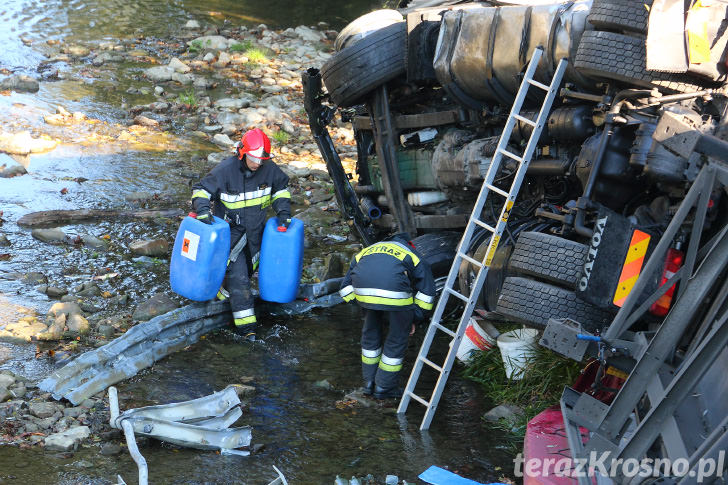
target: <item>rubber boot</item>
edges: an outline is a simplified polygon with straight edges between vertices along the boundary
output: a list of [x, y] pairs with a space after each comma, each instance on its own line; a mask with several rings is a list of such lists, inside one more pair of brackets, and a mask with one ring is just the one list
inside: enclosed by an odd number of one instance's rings
[[375, 386], [373, 396], [377, 399], [399, 399], [403, 394], [403, 388], [397, 387], [386, 389], [379, 386]]
[[371, 396], [374, 393], [375, 385], [374, 381], [367, 381], [362, 388], [362, 394], [367, 396]]

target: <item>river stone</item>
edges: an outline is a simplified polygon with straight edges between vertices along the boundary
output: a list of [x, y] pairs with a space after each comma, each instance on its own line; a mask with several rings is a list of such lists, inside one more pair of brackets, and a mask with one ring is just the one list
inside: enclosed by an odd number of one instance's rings
[[189, 66], [174, 56], [169, 63], [169, 67], [173, 69], [175, 72], [182, 73], [187, 73], [193, 70]]
[[82, 234], [81, 237], [84, 245], [96, 249], [106, 249], [108, 243], [92, 235], [88, 234]]
[[191, 29], [189, 30], [199, 29], [200, 27], [200, 23], [195, 20], [189, 20], [184, 26], [185, 29]]
[[12, 165], [9, 167], [5, 167], [7, 166], [0, 167], [0, 178], [10, 178], [27, 174], [27, 170], [23, 166], [19, 165]]
[[[251, 103], [250, 99], [244, 98], [222, 98], [214, 102], [214, 106], [221, 109], [238, 109], [245, 108], [249, 107]], [[218, 115], [218, 122], [224, 122], [219, 118], [224, 115]], [[229, 117], [235, 117], [235, 115], [230, 114]]]
[[213, 136], [212, 142], [221, 147], [226, 148], [232, 147], [236, 143], [227, 136], [227, 135], [219, 133]]
[[48, 418], [54, 416], [58, 409], [57, 405], [53, 403], [49, 402], [30, 402], [29, 405], [29, 410], [30, 414], [38, 418], [43, 419]]
[[12, 350], [8, 346], [0, 344], [0, 364], [2, 364], [10, 359], [12, 355]]
[[14, 376], [7, 374], [0, 374], [0, 387], [10, 388], [16, 381], [16, 379]]
[[48, 282], [47, 278], [44, 274], [37, 272], [29, 272], [22, 276], [21, 281], [27, 284], [38, 285], [47, 284]]
[[62, 315], [66, 315], [66, 316], [75, 314], [84, 315], [80, 307], [77, 303], [73, 302], [62, 302], [60, 303], [54, 303], [48, 311], [47, 315], [54, 318]]
[[183, 84], [192, 84], [195, 80], [195, 76], [191, 74], [186, 74], [174, 72], [171, 76], [171, 80]]
[[207, 62], [211, 62], [214, 61], [215, 57], [215, 56], [212, 52], [208, 52], [203, 58], [203, 61]]
[[97, 330], [98, 334], [102, 336], [106, 339], [110, 339], [114, 336], [115, 332], [115, 330], [112, 326], [106, 325], [100, 325]]
[[48, 329], [46, 325], [36, 320], [31, 321], [21, 321], [8, 323], [4, 328], [0, 330], [0, 340], [16, 343], [23, 343], [32, 341], [33, 338], [37, 337]]
[[20, 384], [8, 390], [14, 399], [22, 399], [25, 395], [27, 391], [27, 389], [24, 384]]
[[146, 321], [152, 318], [166, 313], [179, 307], [179, 305], [164, 293], [157, 293], [151, 297], [151, 299], [138, 305], [132, 316], [133, 320], [140, 321]]
[[63, 415], [68, 417], [77, 418], [86, 411], [83, 408], [79, 407], [68, 407], [63, 409]]
[[67, 294], [68, 294], [68, 290], [63, 288], [52, 286], [48, 286], [45, 291], [46, 295], [47, 295], [52, 298], [59, 298]]
[[0, 386], [0, 403], [4, 402], [11, 398], [12, 397], [9, 390], [6, 387]]
[[129, 246], [129, 248], [132, 252], [132, 254], [140, 256], [142, 255], [147, 256], [166, 256], [169, 248], [168, 242], [164, 239], [147, 240], [134, 240]]
[[27, 75], [14, 75], [5, 79], [0, 82], [0, 90], [13, 90], [19, 92], [29, 92], [34, 93], [39, 90], [39, 84], [37, 80]]
[[53, 140], [42, 138], [32, 138], [29, 132], [25, 131], [14, 134], [4, 133], [0, 134], [0, 151], [5, 152], [10, 154], [25, 155], [32, 153], [40, 153], [50, 151], [56, 147], [57, 142]]
[[89, 332], [90, 326], [88, 320], [79, 314], [71, 314], [66, 320], [66, 325], [68, 329], [72, 334], [76, 334], [83, 335]]
[[167, 66], [155, 66], [144, 70], [144, 74], [153, 82], [164, 82], [172, 80], [172, 75], [176, 72], [171, 67]]
[[507, 404], [501, 404], [491, 409], [483, 415], [483, 419], [492, 422], [496, 422], [502, 419], [513, 421], [515, 420], [525, 412], [518, 406]]
[[54, 242], [62, 242], [66, 241], [66, 234], [61, 230], [57, 228], [52, 228], [48, 229], [34, 229], [30, 232], [32, 237], [43, 242], [51, 243]]
[[74, 56], [81, 57], [87, 56], [90, 52], [91, 51], [87, 48], [83, 46], [72, 45], [65, 49], [64, 50], [68, 53]]
[[77, 426], [60, 433], [56, 433], [45, 438], [45, 449], [53, 451], [68, 451], [75, 450], [80, 442], [82, 440], [90, 436], [90, 429], [86, 426]]
[[102, 445], [100, 450], [100, 454], [107, 456], [112, 456], [120, 454], [122, 450], [121, 446], [119, 444], [111, 442], [107, 442]]
[[204, 49], [221, 50], [226, 50], [230, 44], [229, 40], [222, 36], [214, 35], [208, 35], [199, 37], [187, 42], [187, 46], [196, 45], [201, 45]]

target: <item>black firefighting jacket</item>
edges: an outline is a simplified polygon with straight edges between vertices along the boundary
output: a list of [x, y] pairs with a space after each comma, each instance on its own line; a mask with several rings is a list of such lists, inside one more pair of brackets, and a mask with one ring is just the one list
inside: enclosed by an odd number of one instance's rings
[[290, 193], [287, 189], [289, 178], [273, 161], [267, 160], [255, 171], [249, 170], [244, 161], [234, 155], [224, 159], [200, 181], [193, 185], [192, 204], [197, 214], [210, 210], [210, 204], [215, 201], [213, 214], [228, 221], [231, 226], [231, 238], [245, 233], [253, 260], [253, 266], [257, 261], [257, 254], [260, 248], [262, 234], [267, 217], [266, 210], [271, 205], [280, 219], [290, 219]]
[[360, 306], [370, 309], [388, 311], [413, 310], [420, 314], [433, 308], [435, 293], [434, 279], [429, 265], [420, 254], [403, 239], [397, 239], [379, 242], [364, 249], [353, 258], [349, 269], [341, 285], [340, 294], [346, 302], [356, 299]]

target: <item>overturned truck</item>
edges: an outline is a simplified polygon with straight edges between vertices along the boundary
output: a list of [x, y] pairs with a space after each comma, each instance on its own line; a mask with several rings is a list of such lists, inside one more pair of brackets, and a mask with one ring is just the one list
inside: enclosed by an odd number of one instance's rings
[[[726, 96], [728, 5], [723, 2], [603, 0], [558, 2], [515, 0], [472, 3], [442, 3], [433, 7], [377, 11], [355, 20], [338, 34], [335, 54], [319, 69], [309, 69], [303, 76], [306, 108], [313, 133], [333, 180], [341, 210], [366, 245], [394, 230], [409, 233], [442, 284], [495, 154], [529, 60], [536, 49], [544, 50], [533, 80], [548, 86], [563, 58], [568, 62], [558, 96], [550, 108], [514, 204], [506, 212], [506, 228], [494, 254], [488, 256], [492, 231], [479, 230], [470, 239], [459, 273], [460, 292], [467, 295], [479, 270], [469, 260], [490, 262], [478, 303], [481, 308], [545, 331], [542, 344], [577, 360], [592, 355], [601, 365], [593, 387], [603, 390], [605, 374], [629, 376], [622, 393], [613, 388], [596, 400], [593, 392], [565, 391], [561, 409], [573, 458], [605, 450], [623, 459], [649, 456], [688, 459], [693, 472], [698, 460], [728, 446], [726, 406], [698, 393], [711, 388], [722, 396], [728, 385], [715, 368], [728, 360], [723, 333], [728, 326], [723, 284], [728, 266], [727, 148], [728, 102]], [[353, 126], [357, 149], [357, 185], [350, 184], [326, 127], [337, 114]], [[523, 153], [544, 98], [530, 93], [508, 140], [508, 153]], [[495, 193], [508, 194], [522, 160], [506, 157], [492, 183]], [[476, 217], [494, 227], [503, 216], [491, 198]], [[582, 429], [590, 430], [592, 440], [584, 447]], [[619, 483], [642, 483], [620, 475]], [[529, 483], [552, 483], [542, 477]]]

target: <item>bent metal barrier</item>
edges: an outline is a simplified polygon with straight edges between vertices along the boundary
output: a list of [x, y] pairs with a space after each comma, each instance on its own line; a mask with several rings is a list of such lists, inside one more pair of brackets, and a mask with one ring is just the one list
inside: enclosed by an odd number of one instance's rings
[[[114, 384], [130, 377], [164, 357], [197, 342], [203, 334], [228, 326], [230, 319], [229, 302], [195, 303], [172, 311], [135, 326], [121, 336], [100, 348], [84, 353], [65, 366], [53, 372], [38, 385], [41, 390], [52, 393], [55, 399], [66, 398], [75, 405]], [[315, 284], [300, 286], [299, 299], [287, 304], [275, 304], [264, 302], [260, 304], [261, 310], [272, 315], [291, 315], [303, 313], [313, 308], [334, 306], [342, 301], [337, 292], [341, 277]]]

